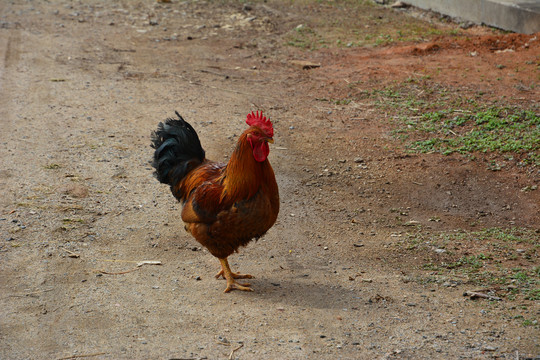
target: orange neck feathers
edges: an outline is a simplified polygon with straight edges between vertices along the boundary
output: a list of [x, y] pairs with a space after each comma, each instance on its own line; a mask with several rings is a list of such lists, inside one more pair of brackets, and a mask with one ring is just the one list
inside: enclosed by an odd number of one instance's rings
[[248, 140], [249, 129], [242, 134], [223, 174], [223, 180], [224, 190], [222, 194], [222, 201], [226, 198], [233, 202], [242, 199], [248, 199], [255, 195], [260, 188], [266, 184], [269, 177], [275, 182], [274, 177], [274, 173], [267, 158], [261, 162], [256, 161], [253, 154], [253, 150]]

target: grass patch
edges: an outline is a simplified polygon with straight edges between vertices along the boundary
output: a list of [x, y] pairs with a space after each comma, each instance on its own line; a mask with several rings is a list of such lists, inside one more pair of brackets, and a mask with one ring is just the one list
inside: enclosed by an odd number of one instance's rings
[[296, 47], [303, 49], [315, 50], [322, 47], [326, 47], [326, 42], [322, 38], [316, 31], [309, 27], [301, 24], [291, 31], [286, 38], [286, 45]]
[[83, 223], [86, 222], [82, 219], [78, 218], [63, 218], [62, 221], [64, 224], [75, 223]]
[[497, 103], [481, 104], [481, 95], [464, 97], [455, 93], [450, 89], [429, 82], [427, 77], [421, 76], [408, 79], [402, 83], [391, 86], [362, 95], [375, 99], [376, 106], [385, 110], [391, 115], [394, 128], [392, 135], [403, 142], [406, 149], [414, 153], [437, 153], [448, 155], [456, 153], [472, 158], [479, 156], [487, 160], [489, 170], [501, 170], [508, 162], [523, 167], [527, 166], [540, 167], [540, 111], [538, 107], [528, 109]]
[[454, 153], [469, 154], [476, 152], [494, 152], [524, 154], [527, 161], [540, 165], [540, 160], [538, 153], [540, 146], [540, 117], [532, 111], [522, 110], [514, 108], [502, 108], [492, 107], [475, 113], [463, 114], [457, 114], [451, 110], [447, 110], [432, 112], [426, 112], [413, 122], [408, 122], [406, 131], [421, 132], [427, 133], [429, 138], [415, 141], [407, 145], [410, 150], [423, 153], [436, 152], [446, 155]]
[[334, 99], [320, 98], [316, 98], [317, 101], [328, 102], [337, 105], [347, 105], [351, 103], [352, 101], [353, 100], [348, 98], [344, 99]]
[[407, 239], [398, 245], [406, 251], [414, 251], [425, 255], [424, 263], [420, 266], [421, 270], [430, 272], [428, 277], [432, 278], [436, 276], [462, 283], [468, 283], [475, 287], [493, 289], [501, 296], [513, 301], [523, 300], [536, 301], [540, 300], [540, 270], [538, 253], [540, 250], [539, 231], [525, 228], [488, 228], [480, 231], [468, 232], [460, 231], [426, 235], [421, 232], [408, 235]]
[[[419, 42], [428, 41], [445, 34], [456, 37], [464, 36], [464, 32], [454, 23], [431, 23], [409, 17], [404, 17], [400, 14], [392, 10], [375, 4], [369, 0], [319, 0], [316, 5], [311, 1], [301, 0], [293, 2], [292, 6], [301, 7], [304, 14], [303, 24], [290, 24], [294, 26], [284, 36], [285, 44], [307, 50], [315, 50], [323, 47], [334, 48], [369, 47], [384, 46], [401, 42]], [[321, 7], [328, 16], [324, 17], [319, 16]]]

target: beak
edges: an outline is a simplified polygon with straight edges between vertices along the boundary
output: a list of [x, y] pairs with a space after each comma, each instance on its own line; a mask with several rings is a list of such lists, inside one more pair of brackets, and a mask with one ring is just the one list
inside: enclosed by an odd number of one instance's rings
[[269, 143], [272, 143], [273, 144], [274, 142], [273, 138], [268, 138], [265, 140]]

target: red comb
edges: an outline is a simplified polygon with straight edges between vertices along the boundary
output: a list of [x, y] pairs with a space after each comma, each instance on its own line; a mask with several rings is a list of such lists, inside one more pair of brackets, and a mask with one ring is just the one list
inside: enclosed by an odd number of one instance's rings
[[257, 111], [257, 113], [253, 112], [247, 115], [246, 123], [250, 126], [256, 126], [260, 128], [268, 137], [273, 137], [273, 126], [269, 118], [264, 117], [261, 110], [261, 112]]

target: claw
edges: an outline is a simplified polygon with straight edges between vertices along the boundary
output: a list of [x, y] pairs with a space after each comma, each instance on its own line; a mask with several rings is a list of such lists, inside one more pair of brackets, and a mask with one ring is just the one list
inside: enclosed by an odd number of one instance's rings
[[252, 293], [253, 289], [249, 287], [251, 286], [251, 284], [243, 283], [243, 284], [235, 282], [231, 282], [233, 283], [228, 283], [228, 285], [226, 289], [225, 288], [224, 293], [227, 293], [233, 290], [251, 291]]
[[224, 292], [227, 293], [233, 290], [252, 291], [251, 284], [245, 283], [239, 283], [234, 279], [239, 279], [254, 278], [252, 275], [246, 274], [233, 273], [230, 269], [228, 262], [226, 258], [222, 259], [219, 259], [223, 268], [217, 273], [215, 277], [217, 278], [221, 277], [221, 276], [227, 280], [227, 286]]
[[[231, 272], [231, 274], [232, 278], [237, 279], [251, 279], [255, 277], [249, 274], [243, 274], [235, 273]], [[224, 272], [222, 268], [215, 276], [216, 279], [218, 279], [221, 277], [226, 278], [224, 274]]]

